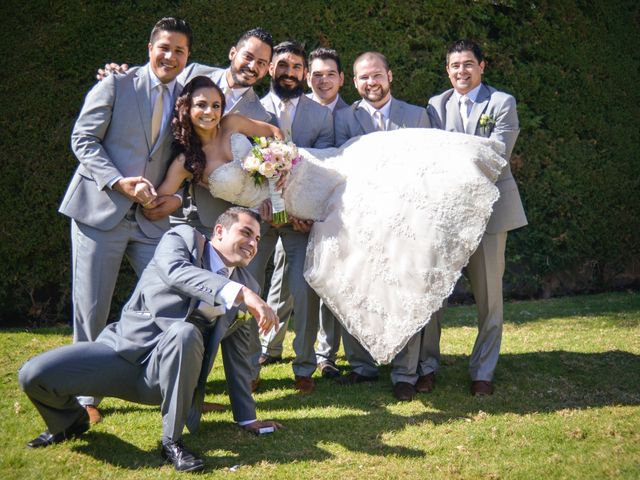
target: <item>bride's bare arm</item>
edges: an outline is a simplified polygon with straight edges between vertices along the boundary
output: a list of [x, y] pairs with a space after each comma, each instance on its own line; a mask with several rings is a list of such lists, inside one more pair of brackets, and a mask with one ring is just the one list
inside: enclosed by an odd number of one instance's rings
[[277, 127], [268, 123], [251, 119], [247, 117], [237, 114], [231, 114], [224, 117], [225, 126], [234, 133], [240, 133], [248, 137], [258, 136], [261, 137], [274, 137], [281, 140], [285, 139], [283, 132]]
[[171, 195], [177, 192], [185, 179], [190, 179], [193, 175], [185, 169], [184, 164], [185, 158], [183, 154], [179, 154], [172, 162], [161, 185], [157, 189], [158, 195]]

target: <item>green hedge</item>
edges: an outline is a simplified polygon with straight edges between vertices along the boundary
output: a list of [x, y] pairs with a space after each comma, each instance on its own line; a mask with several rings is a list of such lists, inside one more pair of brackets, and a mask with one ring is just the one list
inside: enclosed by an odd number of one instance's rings
[[[292, 38], [305, 42], [308, 49], [328, 45], [340, 51], [347, 67], [362, 50], [377, 49], [387, 54], [394, 72], [393, 95], [424, 106], [430, 96], [449, 87], [444, 70], [445, 45], [460, 37], [472, 37], [483, 46], [489, 61], [485, 79], [491, 84], [517, 96], [522, 129], [512, 162], [531, 225], [511, 234], [508, 244], [508, 294], [521, 297], [610, 288], [639, 280], [640, 224], [638, 219], [640, 90], [635, 82], [639, 69], [639, 8], [636, 0], [589, 1], [441, 1], [427, 2], [347, 1], [191, 1], [29, 1], [5, 0], [0, 8], [4, 22], [1, 34], [4, 56], [0, 87], [1, 122], [0, 205], [5, 213], [0, 245], [0, 319], [4, 322], [42, 323], [69, 318], [69, 221], [56, 210], [76, 163], [69, 147], [70, 130], [98, 66], [112, 60], [137, 64], [146, 62], [146, 44], [150, 28], [161, 15], [181, 15], [193, 25], [195, 38], [192, 61], [226, 66], [228, 49], [244, 30], [259, 25], [271, 31], [277, 41]], [[118, 292], [116, 304], [127, 296], [133, 278], [125, 275]], [[351, 101], [357, 98], [348, 69], [344, 96]]]

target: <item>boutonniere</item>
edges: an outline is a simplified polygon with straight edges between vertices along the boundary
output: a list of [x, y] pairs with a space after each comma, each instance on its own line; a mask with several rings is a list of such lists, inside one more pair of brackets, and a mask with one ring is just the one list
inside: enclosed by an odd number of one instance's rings
[[479, 124], [483, 129], [483, 133], [486, 133], [491, 130], [494, 125], [495, 127], [496, 121], [491, 115], [487, 114], [482, 114], [479, 120]]
[[248, 311], [238, 310], [236, 317], [236, 321], [242, 322], [246, 322], [252, 318], [252, 316]]

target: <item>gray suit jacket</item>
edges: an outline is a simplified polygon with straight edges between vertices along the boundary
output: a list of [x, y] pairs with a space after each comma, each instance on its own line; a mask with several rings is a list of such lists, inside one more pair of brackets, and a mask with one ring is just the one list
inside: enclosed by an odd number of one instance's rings
[[[327, 108], [310, 99], [305, 95], [300, 95], [291, 129], [291, 139], [298, 147], [307, 148], [328, 148], [333, 147], [334, 142], [333, 119], [331, 111]], [[277, 119], [276, 107], [273, 102], [271, 95], [267, 95], [261, 99], [262, 106], [272, 115]]]
[[[83, 106], [72, 133], [72, 148], [80, 163], [73, 176], [58, 211], [77, 221], [105, 231], [113, 228], [123, 219], [133, 202], [121, 194], [109, 188], [108, 183], [116, 177], [143, 176], [157, 186], [162, 182], [170, 161], [171, 138], [170, 129], [167, 125], [155, 145], [151, 145], [151, 126], [152, 106], [150, 100], [150, 82], [148, 69], [147, 65], [131, 69], [123, 75], [111, 75], [94, 86], [87, 95]], [[168, 217], [150, 222], [137, 208], [135, 216], [142, 231], [150, 238], [159, 238], [169, 227]], [[175, 98], [183, 87], [178, 82], [173, 93]]]
[[[335, 118], [334, 122], [336, 146], [341, 147], [345, 142], [354, 137], [374, 132], [376, 128], [367, 110], [362, 106], [363, 100], [358, 100], [350, 108], [346, 108], [335, 112]], [[431, 124], [426, 109], [415, 105], [410, 104], [392, 97], [391, 101], [389, 117], [389, 130], [393, 130], [401, 128], [430, 128]]]
[[[429, 101], [429, 111], [434, 127], [449, 131], [465, 133], [497, 140], [505, 145], [505, 158], [509, 160], [519, 133], [519, 125], [516, 107], [516, 102], [513, 96], [483, 84], [470, 113], [466, 131], [463, 126], [458, 103], [453, 88], [433, 97]], [[507, 162], [496, 183], [500, 193], [500, 197], [493, 208], [493, 212], [486, 231], [492, 233], [506, 232], [526, 225], [527, 221], [516, 183]], [[483, 114], [488, 115], [495, 123], [484, 127], [480, 125], [480, 119]]]
[[[182, 209], [172, 215], [180, 222], [186, 219], [190, 223], [197, 217], [196, 223], [200, 223], [208, 229], [213, 227], [218, 216], [233, 205], [225, 200], [213, 197], [207, 189], [199, 185], [192, 185], [193, 198], [185, 197]], [[228, 113], [238, 113], [252, 119], [267, 122], [277, 126], [277, 119], [265, 110], [253, 88], [249, 88], [240, 99]], [[182, 72], [179, 78], [184, 84], [196, 76], [209, 76], [217, 85], [227, 69], [212, 67], [196, 63], [192, 63]]]
[[[202, 268], [209, 263], [205, 253], [205, 238], [194, 229], [186, 225], [181, 225], [170, 230], [164, 235], [157, 247], [153, 258], [143, 273], [130, 299], [123, 309], [120, 320], [107, 326], [96, 340], [109, 346], [131, 363], [138, 364], [145, 362], [153, 348], [157, 345], [163, 332], [174, 322], [185, 322], [201, 300], [213, 306], [221, 304], [220, 290], [231, 280]], [[190, 431], [195, 431], [199, 423], [206, 379], [211, 369], [219, 345], [242, 349], [247, 346], [247, 342], [231, 341], [230, 336], [243, 334], [236, 329], [245, 327], [236, 321], [238, 307], [234, 307], [216, 319], [206, 345], [202, 365], [193, 366], [200, 369], [200, 375], [187, 425]], [[250, 389], [251, 373], [248, 353], [245, 349], [235, 356], [246, 360], [243, 364], [225, 365], [231, 400], [235, 418], [241, 420], [255, 419], [255, 406]], [[259, 285], [244, 268], [235, 268], [231, 279], [259, 293]]]

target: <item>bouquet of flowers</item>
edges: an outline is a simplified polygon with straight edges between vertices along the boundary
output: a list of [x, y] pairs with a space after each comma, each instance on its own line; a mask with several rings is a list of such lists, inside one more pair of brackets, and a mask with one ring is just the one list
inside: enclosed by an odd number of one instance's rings
[[243, 169], [252, 176], [256, 185], [262, 185], [266, 180], [268, 181], [273, 213], [273, 221], [278, 224], [287, 223], [288, 219], [281, 192], [277, 190], [276, 185], [281, 175], [290, 171], [302, 159], [295, 144], [272, 138], [253, 137], [254, 145], [250, 152], [243, 160]]

